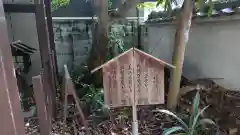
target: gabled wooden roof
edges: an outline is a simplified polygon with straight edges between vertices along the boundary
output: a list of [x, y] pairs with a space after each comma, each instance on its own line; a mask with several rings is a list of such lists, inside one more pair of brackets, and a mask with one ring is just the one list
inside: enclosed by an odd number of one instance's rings
[[15, 53], [20, 52], [24, 54], [29, 54], [30, 55], [36, 52], [37, 50], [36, 49], [29, 46], [25, 44], [24, 44], [19, 40], [17, 41], [16, 41], [10, 44], [11, 46], [12, 53]]
[[108, 65], [113, 62], [114, 62], [120, 58], [121, 57], [128, 54], [133, 52], [137, 52], [157, 62], [158, 63], [162, 64], [163, 66], [167, 66], [173, 68], [174, 68], [176, 67], [164, 61], [157, 58], [138, 49], [133, 47], [134, 48], [131, 48], [123, 53], [119, 55], [107, 62], [96, 68], [91, 71], [91, 73], [93, 73], [102, 68]]

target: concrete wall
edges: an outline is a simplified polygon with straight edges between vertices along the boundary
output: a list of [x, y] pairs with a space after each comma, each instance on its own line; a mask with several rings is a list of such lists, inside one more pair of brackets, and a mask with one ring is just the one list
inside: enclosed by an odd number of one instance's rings
[[86, 62], [84, 61], [88, 58], [92, 45], [92, 24], [87, 22], [89, 22], [89, 20], [63, 20], [61, 21], [53, 20], [54, 31], [55, 37], [55, 43], [57, 59], [58, 68], [60, 72], [62, 72], [64, 64], [67, 64], [69, 68], [70, 69], [74, 67], [78, 66]]
[[[73, 68], [82, 64], [85, 63], [89, 56], [90, 51], [92, 47], [92, 36], [93, 27], [94, 27], [90, 20], [53, 20], [54, 31], [55, 35], [55, 41], [56, 51], [58, 66], [59, 71], [61, 72], [64, 64], [68, 64], [68, 68]], [[124, 47], [128, 48], [133, 45], [136, 41], [136, 35], [137, 37], [136, 30], [137, 32], [136, 23], [132, 26], [131, 21], [126, 21], [125, 23], [121, 23], [112, 25], [111, 27], [111, 31], [115, 31], [113, 32], [118, 35], [114, 37], [124, 41]], [[122, 32], [124, 32], [123, 30], [123, 26], [126, 26], [126, 35], [121, 37]], [[132, 33], [132, 27], [134, 27], [134, 33]]]
[[[240, 90], [240, 61], [239, 63], [240, 55], [239, 51], [240, 49], [240, 24], [238, 19], [235, 20], [230, 20], [220, 21], [216, 20], [209, 22], [208, 20], [199, 22], [193, 23], [190, 33], [189, 42], [186, 49], [184, 65], [183, 74], [190, 79], [203, 78], [225, 78], [222, 80], [215, 81], [224, 87], [235, 90]], [[148, 43], [145, 47], [146, 51], [170, 63], [171, 63], [172, 51], [173, 49], [175, 29], [175, 25], [171, 24], [158, 24], [156, 25], [150, 25], [148, 30], [149, 34], [148, 39]]]

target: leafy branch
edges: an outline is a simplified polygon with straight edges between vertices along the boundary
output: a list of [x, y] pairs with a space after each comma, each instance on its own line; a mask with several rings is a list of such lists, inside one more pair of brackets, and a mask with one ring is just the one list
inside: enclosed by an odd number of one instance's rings
[[67, 6], [70, 2], [70, 0], [53, 0], [51, 1], [52, 11], [54, 11], [61, 7]]

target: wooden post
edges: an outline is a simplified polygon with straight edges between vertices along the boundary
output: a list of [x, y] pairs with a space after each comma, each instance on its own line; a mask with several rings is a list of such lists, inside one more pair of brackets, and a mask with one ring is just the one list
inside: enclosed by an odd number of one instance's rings
[[[1, 134], [6, 135], [21, 135], [17, 133], [16, 125], [19, 121], [14, 122], [14, 117], [12, 116], [13, 112], [12, 105], [11, 107], [11, 102], [8, 90], [8, 87], [6, 81], [6, 74], [4, 68], [4, 64], [2, 60], [2, 56], [0, 56], [0, 102], [1, 112], [0, 119], [1, 117], [0, 128]], [[24, 132], [23, 120], [22, 122], [22, 133], [24, 133], [23, 130]]]
[[45, 92], [48, 96], [50, 101], [48, 106], [51, 112], [53, 117], [55, 117], [56, 93], [54, 75], [54, 69], [52, 61], [51, 52], [49, 48], [48, 35], [45, 17], [44, 6], [43, 4], [37, 4], [36, 7], [36, 13], [35, 13], [37, 32], [38, 36], [39, 48], [41, 59], [43, 71], [43, 81], [44, 85], [43, 85]]
[[82, 122], [85, 127], [87, 127], [87, 122], [83, 113], [82, 109], [81, 109], [79, 100], [75, 91], [74, 86], [70, 77], [67, 66], [65, 64], [64, 67], [64, 85], [63, 89], [64, 93], [63, 92], [64, 96], [64, 123], [63, 121], [64, 127], [63, 132], [65, 135], [65, 129], [66, 121], [68, 113], [67, 109], [68, 103], [68, 96], [73, 96], [75, 103], [77, 107], [78, 113], [80, 115]]
[[9, 40], [8, 34], [7, 27], [4, 10], [2, 0], [0, 0], [0, 106], [1, 110], [0, 119], [1, 119], [0, 124], [0, 129], [1, 135], [24, 135], [24, 119], [22, 115], [21, 109], [20, 98], [18, 89], [17, 85], [17, 81], [15, 75], [15, 71], [12, 56], [10, 44], [8, 38]]
[[[133, 83], [132, 87], [133, 85], [132, 100], [132, 118], [133, 116], [132, 125], [132, 134], [134, 135], [138, 135], [138, 126], [137, 113], [137, 109], [136, 96], [135, 89], [136, 91], [135, 86], [135, 84]], [[135, 73], [136, 61], [134, 59], [134, 47], [133, 49], [133, 53], [132, 51], [133, 55], [132, 60], [133, 66], [132, 70], [133, 72], [132, 77], [134, 83], [135, 81], [135, 75], [134, 77]]]
[[[67, 110], [68, 101], [67, 98], [68, 96], [65, 92], [64, 95], [64, 110], [63, 114], [64, 112], [63, 116], [64, 114], [63, 127], [63, 134], [65, 134], [66, 126], [66, 122], [68, 113]], [[66, 85], [66, 84], [65, 83], [65, 85]], [[64, 89], [64, 91], [65, 91], [65, 90]]]
[[43, 135], [50, 135], [51, 129], [51, 117], [48, 116], [52, 114], [47, 114], [50, 112], [48, 112], [45, 100], [46, 98], [43, 90], [43, 86], [42, 79], [40, 75], [33, 77], [32, 79], [34, 91], [34, 95], [36, 102], [37, 107], [37, 111], [38, 119], [40, 127], [40, 134]]

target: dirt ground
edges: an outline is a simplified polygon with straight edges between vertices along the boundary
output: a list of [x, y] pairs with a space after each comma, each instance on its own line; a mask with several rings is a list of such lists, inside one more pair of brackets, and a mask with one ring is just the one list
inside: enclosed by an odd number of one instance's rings
[[[221, 131], [221, 135], [240, 135], [240, 92], [231, 91], [224, 89], [220, 87], [214, 87], [206, 91], [204, 90], [200, 91], [201, 99], [200, 106], [201, 108], [205, 106], [210, 105], [205, 114], [205, 116], [214, 120], [219, 126]], [[110, 116], [104, 117], [97, 117], [89, 116], [89, 128], [83, 128], [79, 123], [77, 118], [68, 120], [67, 131], [69, 135], [76, 135], [74, 134], [83, 135], [131, 135], [131, 108], [125, 107], [123, 108], [119, 108], [109, 111]], [[138, 107], [139, 131], [141, 135], [160, 135], [163, 129], [172, 125], [177, 124], [176, 121], [162, 114], [153, 111], [157, 109], [166, 107], [163, 105], [154, 106], [148, 105], [150, 106], [144, 106]], [[192, 101], [195, 95], [195, 90], [184, 95], [181, 99], [178, 106], [177, 114], [182, 117], [183, 117], [190, 113]], [[58, 112], [57, 119], [53, 123], [52, 135], [62, 135], [62, 129], [63, 125], [62, 122], [63, 118], [62, 113], [63, 112], [62, 107], [59, 107]], [[38, 124], [37, 119], [30, 119], [26, 121], [25, 126], [27, 135], [39, 135], [39, 128]], [[75, 123], [76, 127], [75, 125], [71, 123]]]

